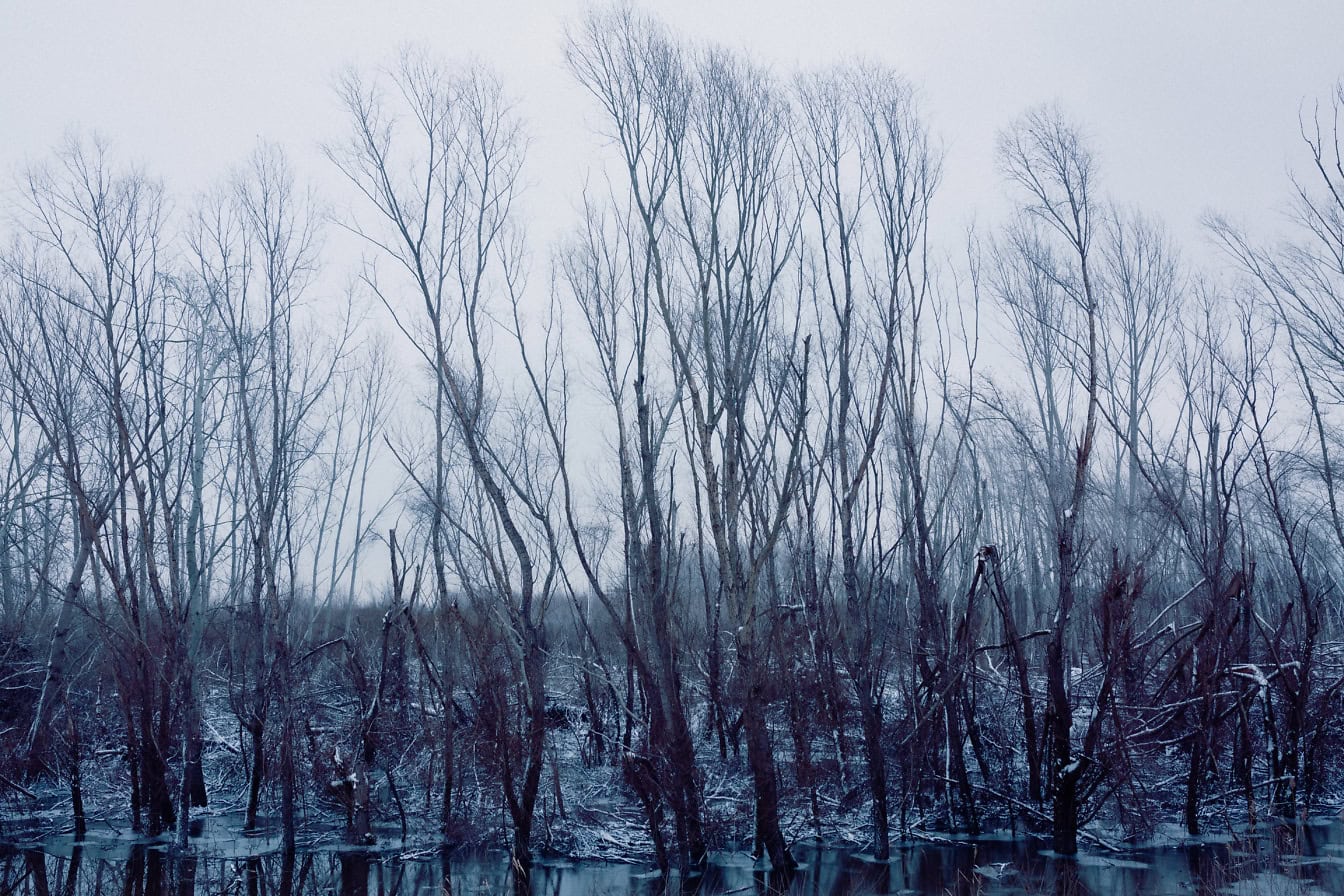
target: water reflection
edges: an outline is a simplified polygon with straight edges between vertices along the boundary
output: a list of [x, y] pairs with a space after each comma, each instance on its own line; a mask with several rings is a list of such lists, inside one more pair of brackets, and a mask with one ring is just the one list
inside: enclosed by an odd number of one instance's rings
[[1344, 892], [1344, 833], [1337, 824], [1328, 828], [1289, 829], [1244, 842], [1118, 855], [1086, 855], [1068, 862], [1041, 854], [1033, 844], [1020, 842], [926, 845], [899, 850], [891, 863], [877, 863], [836, 851], [801, 852], [805, 862], [798, 871], [786, 874], [757, 869], [744, 857], [725, 856], [700, 876], [663, 880], [643, 866], [606, 863], [539, 864], [524, 878], [514, 873], [503, 855], [424, 851], [397, 855], [335, 849], [229, 857], [176, 856], [162, 849], [111, 842], [82, 847], [49, 843], [42, 849], [0, 851], [0, 896], [435, 896], [511, 893], [544, 896], [648, 896], [665, 893], [705, 896], [784, 893], [811, 896], [864, 896], [889, 893], [942, 894], [1052, 894], [1056, 896], [1101, 896], [1105, 894], [1210, 894], [1233, 892], [1313, 895]]

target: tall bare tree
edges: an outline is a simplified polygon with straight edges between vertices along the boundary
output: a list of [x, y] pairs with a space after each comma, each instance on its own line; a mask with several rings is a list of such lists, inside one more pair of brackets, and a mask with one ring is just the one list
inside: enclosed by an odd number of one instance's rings
[[615, 470], [618, 479], [622, 561], [612, 582], [601, 562], [602, 543], [588, 535], [576, 508], [576, 493], [587, 489], [555, 413], [548, 409], [547, 420], [562, 458], [567, 523], [586, 584], [610, 617], [636, 670], [647, 709], [646, 742], [640, 752], [626, 755], [627, 774], [637, 785], [650, 777], [659, 784], [648, 794], [649, 824], [662, 864], [667, 865], [658, 811], [665, 800], [672, 810], [679, 865], [689, 869], [703, 868], [707, 860], [698, 772], [678, 648], [687, 644], [686, 633], [676, 620], [688, 597], [677, 576], [685, 555], [678, 534], [676, 483], [667, 457], [672, 453], [669, 434], [675, 419], [681, 383], [674, 369], [670, 376], [661, 373], [668, 360], [656, 337], [659, 317], [649, 273], [650, 261], [640, 220], [627, 213], [603, 214], [590, 206], [586, 227], [560, 261], [563, 276], [577, 303], [594, 347], [602, 392], [614, 419]]
[[[482, 69], [453, 70], [410, 50], [373, 82], [349, 72], [340, 83], [340, 95], [352, 126], [348, 140], [328, 147], [328, 155], [366, 201], [370, 218], [350, 226], [397, 274], [389, 280], [372, 264], [364, 277], [433, 375], [434, 441], [430, 447], [431, 469], [415, 475], [430, 509], [431, 553], [441, 603], [449, 602], [450, 574], [486, 613], [502, 621], [517, 700], [516, 723], [511, 703], [502, 704], [499, 734], [503, 793], [514, 831], [513, 854], [520, 870], [530, 865], [532, 827], [544, 757], [547, 641], [545, 610], [558, 584], [558, 558], [552, 511], [553, 470], [533, 456], [526, 422], [502, 409], [495, 338], [509, 333], [496, 315], [517, 303], [524, 282], [522, 232], [516, 218], [525, 136], [497, 81]], [[450, 495], [454, 465], [462, 471], [464, 491]]]
[[191, 239], [200, 280], [211, 316], [207, 329], [219, 335], [227, 348], [221, 376], [226, 380], [231, 424], [229, 454], [237, 513], [235, 632], [232, 699], [241, 724], [252, 740], [246, 826], [256, 826], [262, 785], [272, 774], [267, 743], [269, 723], [278, 714], [274, 731], [279, 761], [273, 777], [280, 782], [282, 830], [286, 845], [292, 849], [297, 828], [298, 754], [301, 738], [296, 698], [298, 657], [308, 625], [300, 610], [300, 595], [316, 601], [315, 582], [306, 583], [299, 532], [308, 513], [303, 491], [324, 431], [321, 415], [334, 377], [346, 355], [350, 333], [341, 325], [330, 335], [305, 327], [300, 316], [317, 269], [317, 221], [311, 199], [298, 187], [284, 154], [274, 147], [261, 146], [235, 175], [229, 185], [199, 209]]
[[[1056, 592], [1045, 666], [1050, 783], [1054, 849], [1067, 855], [1077, 851], [1079, 784], [1094, 755], [1103, 712], [1095, 712], [1080, 745], [1073, 743], [1074, 707], [1069, 691], [1070, 629], [1078, 594], [1099, 416], [1101, 355], [1099, 342], [1100, 300], [1093, 254], [1100, 213], [1094, 185], [1094, 161], [1079, 131], [1055, 108], [1041, 108], [1026, 114], [1001, 135], [997, 152], [1005, 174], [1025, 198], [1022, 221], [1009, 237], [1026, 289], [1018, 292], [1011, 285], [1000, 290], [1016, 322], [1033, 375], [1043, 446], [1030, 449], [1046, 482], [1047, 528], [1053, 543], [1052, 573]], [[1066, 409], [1080, 403], [1081, 422], [1076, 424]], [[1076, 388], [1079, 398], [1070, 402], [1066, 396]]]
[[748, 61], [719, 48], [689, 49], [670, 44], [659, 28], [627, 10], [597, 15], [569, 44], [570, 67], [603, 108], [606, 134], [614, 141], [632, 209], [640, 221], [662, 333], [684, 391], [680, 406], [699, 519], [715, 590], [725, 610], [736, 662], [735, 685], [756, 797], [756, 847], [780, 868], [793, 864], [779, 822], [779, 788], [767, 717], [766, 690], [772, 601], [763, 591], [764, 575], [797, 492], [803, 459], [808, 345], [799, 332], [797, 302], [788, 280], [796, 261], [799, 221], [789, 145], [793, 119], [781, 90], [766, 73]]

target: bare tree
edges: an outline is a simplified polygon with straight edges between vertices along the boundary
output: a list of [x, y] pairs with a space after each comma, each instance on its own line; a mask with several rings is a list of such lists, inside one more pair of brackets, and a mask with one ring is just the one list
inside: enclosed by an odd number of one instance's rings
[[[532, 826], [544, 756], [545, 716], [546, 607], [557, 585], [558, 559], [550, 506], [554, 472], [531, 456], [525, 421], [501, 412], [493, 340], [501, 331], [495, 310], [518, 301], [523, 281], [522, 233], [514, 217], [525, 138], [495, 79], [481, 70], [451, 71], [409, 50], [390, 71], [371, 83], [351, 72], [342, 79], [339, 92], [352, 126], [348, 141], [328, 147], [328, 155], [367, 202], [372, 220], [352, 227], [398, 275], [386, 282], [372, 265], [364, 277], [434, 376], [432, 470], [416, 477], [431, 512], [431, 548], [440, 600], [447, 603], [450, 571], [481, 607], [504, 622], [518, 699], [517, 737], [506, 720], [499, 730], [503, 792], [514, 830], [513, 855], [521, 871], [530, 865]], [[453, 464], [461, 464], [468, 503], [462, 505], [448, 487]], [[415, 312], [401, 299], [408, 289]], [[503, 720], [514, 715], [501, 705]]]
[[1213, 216], [1207, 222], [1211, 230], [1237, 264], [1249, 275], [1272, 303], [1287, 328], [1288, 347], [1308, 409], [1330, 521], [1337, 541], [1344, 547], [1344, 518], [1341, 514], [1336, 465], [1339, 448], [1333, 411], [1344, 399], [1340, 384], [1344, 361], [1344, 346], [1337, 323], [1344, 310], [1344, 145], [1340, 131], [1344, 110], [1344, 81], [1336, 85], [1326, 111], [1317, 106], [1311, 118], [1302, 120], [1301, 135], [1311, 159], [1311, 176], [1293, 179], [1293, 212], [1297, 237], [1276, 247], [1261, 247], [1225, 218]]
[[664, 799], [672, 809], [679, 864], [688, 869], [702, 868], [707, 860], [699, 780], [679, 653], [687, 638], [675, 620], [686, 598], [677, 576], [684, 555], [677, 534], [675, 483], [668, 460], [670, 429], [675, 421], [681, 384], [675, 369], [669, 378], [658, 371], [668, 360], [656, 340], [659, 315], [650, 277], [650, 258], [640, 220], [627, 213], [604, 215], [590, 207], [585, 229], [561, 260], [562, 274], [578, 305], [596, 352], [599, 382], [615, 422], [614, 447], [619, 496], [622, 560], [614, 583], [606, 580], [601, 560], [601, 542], [586, 534], [575, 507], [579, 464], [571, 458], [567, 437], [548, 402], [547, 420], [562, 462], [567, 524], [588, 587], [609, 616], [637, 673], [647, 709], [646, 744], [625, 756], [628, 776], [637, 786], [648, 778], [660, 783], [649, 791], [646, 801], [652, 837], [664, 869], [669, 864], [658, 817]]
[[[971, 811], [970, 786], [964, 763], [966, 692], [959, 684], [971, 657], [953, 643], [970, 628], [954, 624], [943, 570], [951, 545], [943, 542], [949, 492], [967, 458], [968, 408], [956, 406], [952, 353], [955, 347], [950, 309], [935, 293], [928, 249], [929, 207], [940, 175], [940, 159], [920, 119], [909, 85], [887, 71], [853, 68], [807, 77], [800, 82], [801, 123], [796, 141], [805, 186], [814, 314], [819, 318], [819, 351], [827, 377], [824, 446], [829, 490], [839, 530], [843, 617], [836, 626], [860, 711], [871, 785], [877, 856], [888, 855], [889, 821], [882, 721], [889, 631], [883, 599], [895, 555], [907, 558], [900, 568], [913, 583], [918, 611], [916, 663], [920, 670], [912, 746], [942, 730], [964, 807]], [[899, 548], [885, 530], [905, 533]], [[891, 518], [883, 515], [884, 503], [895, 509]]]
[[[1344, 356], [1336, 322], [1344, 305], [1344, 167], [1339, 127], [1344, 110], [1344, 82], [1336, 84], [1324, 108], [1318, 103], [1301, 121], [1301, 136], [1311, 162], [1306, 175], [1292, 178], [1293, 236], [1276, 245], [1259, 245], [1225, 218], [1213, 216], [1207, 222], [1213, 234], [1271, 308], [1281, 329], [1280, 343], [1305, 409], [1306, 461], [1293, 459], [1299, 452], [1276, 449], [1274, 418], [1281, 415], [1273, 388], [1261, 388], [1252, 376], [1241, 376], [1242, 393], [1254, 431], [1254, 467], [1267, 504], [1272, 530], [1279, 534], [1279, 557], [1296, 592], [1275, 629], [1261, 628], [1271, 666], [1259, 691], [1280, 690], [1285, 704], [1285, 717], [1276, 721], [1271, 714], [1265, 725], [1272, 745], [1271, 779], [1275, 781], [1273, 811], [1291, 815], [1310, 803], [1323, 721], [1329, 716], [1313, 694], [1313, 670], [1321, 667], [1315, 648], [1323, 624], [1320, 588], [1314, 570], [1331, 568], [1306, 517], [1310, 506], [1329, 524], [1328, 537], [1337, 547], [1344, 546], [1344, 526], [1339, 507], [1337, 461], [1339, 450], [1337, 411], [1342, 396], [1339, 385]], [[1338, 679], [1323, 681], [1315, 692], [1319, 701], [1339, 687]], [[1305, 720], [1315, 704], [1314, 725]]]
[[[191, 377], [192, 354], [181, 351], [185, 305], [172, 293], [160, 265], [162, 190], [139, 172], [118, 170], [104, 145], [70, 141], [52, 166], [35, 170], [26, 178], [27, 230], [37, 257], [46, 261], [21, 279], [30, 298], [22, 335], [15, 317], [6, 322], [12, 369], [26, 403], [59, 460], [78, 523], [71, 577], [30, 739], [35, 740], [48, 722], [53, 689], [61, 687], [69, 615], [76, 609], [84, 568], [94, 558], [111, 585], [114, 602], [93, 611], [129, 662], [114, 664], [132, 769], [131, 816], [138, 830], [146, 813], [151, 835], [171, 827], [177, 816], [170, 786], [170, 762], [181, 755], [186, 778], [187, 742], [178, 740], [180, 713], [191, 714], [192, 633], [204, 597], [194, 606], [182, 562], [183, 537], [187, 530], [189, 450], [179, 451], [189, 424], [181, 391]], [[97, 453], [87, 452], [84, 430], [96, 433]], [[87, 392], [74, 387], [69, 377], [86, 379]]]
[[[127, 474], [117, 470], [107, 431], [92, 424], [100, 406], [98, 361], [77, 349], [98, 339], [91, 316], [99, 297], [114, 302], [107, 292], [123, 288], [121, 258], [117, 255], [127, 234], [124, 220], [92, 220], [95, 238], [103, 226], [108, 230], [107, 250], [91, 260], [59, 240], [61, 217], [80, 209], [79, 183], [124, 201], [108, 208], [109, 215], [128, 215], [125, 199], [137, 189], [132, 183], [108, 183], [112, 174], [103, 170], [106, 149], [99, 143], [91, 151], [74, 141], [66, 146], [58, 168], [34, 169], [25, 179], [27, 245], [18, 245], [6, 256], [7, 291], [3, 328], [5, 358], [13, 399], [39, 430], [60, 472], [72, 506], [72, 561], [53, 632], [45, 675], [25, 745], [30, 755], [36, 754], [64, 686], [71, 628], [79, 606], [85, 572], [94, 555], [94, 546]], [[86, 308], [80, 290], [91, 292]]]
[[297, 756], [300, 742], [296, 667], [306, 625], [297, 612], [296, 594], [303, 586], [298, 538], [306, 511], [301, 492], [324, 431], [319, 416], [347, 349], [348, 330], [340, 328], [326, 340], [303, 326], [299, 315], [317, 268], [316, 219], [310, 200], [296, 186], [286, 159], [276, 148], [262, 146], [236, 174], [228, 188], [200, 208], [191, 241], [211, 316], [208, 329], [220, 335], [227, 347], [224, 370], [231, 413], [232, 460], [240, 542], [236, 545], [237, 635], [232, 672], [234, 709], [252, 741], [246, 826], [255, 827], [262, 783], [271, 774], [265, 738], [273, 709], [278, 715], [278, 779], [281, 786], [281, 819], [286, 845], [292, 848], [297, 827]]
[[763, 589], [764, 575], [797, 492], [802, 464], [808, 346], [799, 334], [786, 275], [796, 258], [798, 220], [788, 147], [792, 124], [788, 106], [769, 76], [745, 60], [717, 48], [693, 51], [669, 44], [658, 28], [624, 10], [593, 20], [569, 42], [570, 67], [603, 108], [607, 134], [615, 142], [631, 205], [642, 226], [651, 282], [664, 338], [684, 391], [679, 405], [696, 497], [698, 530], [708, 550], [712, 583], [726, 611], [737, 667], [735, 684], [756, 796], [756, 845], [778, 868], [793, 864], [779, 822], [779, 793], [765, 700], [768, 640], [773, 614]]
[[1117, 514], [1115, 522], [1121, 533], [1117, 538], [1133, 558], [1140, 547], [1136, 541], [1140, 504], [1144, 487], [1135, 450], [1152, 424], [1152, 410], [1159, 386], [1172, 365], [1178, 317], [1187, 283], [1179, 256], [1161, 225], [1136, 211], [1113, 209], [1105, 218], [1101, 256], [1106, 293], [1102, 302], [1101, 346], [1105, 379], [1105, 418], [1117, 431], [1113, 497]]
[[[1045, 447], [1035, 457], [1047, 484], [1048, 527], [1054, 546], [1052, 569], [1056, 590], [1046, 662], [1048, 746], [1054, 849], [1067, 855], [1076, 851], [1079, 810], [1079, 783], [1092, 760], [1104, 712], [1094, 712], [1079, 750], [1073, 742], [1074, 707], [1069, 694], [1069, 628], [1076, 602], [1099, 413], [1101, 355], [1098, 336], [1100, 303], [1093, 267], [1093, 243], [1099, 216], [1094, 189], [1094, 161], [1080, 134], [1057, 109], [1045, 108], [1029, 112], [1000, 136], [999, 159], [1006, 175], [1025, 195], [1024, 222], [1013, 233], [1012, 240], [1029, 286], [1022, 301], [1002, 293], [1019, 323], [1017, 331], [1033, 334], [1023, 345], [1040, 377], [1035, 377]], [[1063, 411], [1067, 403], [1058, 390], [1072, 389], [1075, 379], [1080, 393], [1082, 421], [1076, 434]], [[1066, 384], [1054, 380], [1059, 371], [1066, 371]]]

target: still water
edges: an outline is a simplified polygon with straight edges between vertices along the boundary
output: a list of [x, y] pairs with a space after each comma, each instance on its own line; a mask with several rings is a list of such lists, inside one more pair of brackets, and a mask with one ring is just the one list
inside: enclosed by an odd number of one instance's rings
[[797, 849], [804, 866], [788, 877], [757, 870], [746, 856], [722, 855], [701, 878], [665, 881], [643, 865], [594, 862], [541, 862], [534, 868], [527, 887], [517, 890], [507, 857], [498, 853], [445, 853], [427, 848], [360, 852], [331, 846], [304, 850], [286, 859], [265, 840], [214, 841], [196, 857], [177, 857], [160, 847], [106, 838], [79, 845], [60, 839], [0, 848], [0, 896], [433, 896], [528, 892], [550, 896], [641, 896], [671, 892], [718, 896], [775, 893], [850, 896], [873, 894], [1114, 894], [1225, 894], [1231, 896], [1344, 894], [1344, 826], [1336, 822], [1267, 831], [1251, 838], [1228, 838], [1228, 842], [1114, 853], [1092, 852], [1068, 861], [1051, 857], [1034, 843], [1012, 840], [906, 845], [884, 866], [838, 850]]

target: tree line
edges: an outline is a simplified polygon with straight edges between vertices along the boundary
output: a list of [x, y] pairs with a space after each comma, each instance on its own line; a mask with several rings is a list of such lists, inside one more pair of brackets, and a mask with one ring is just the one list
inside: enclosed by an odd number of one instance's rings
[[[1337, 586], [1344, 540], [1335, 467], [1344, 378], [1344, 179], [1339, 134], [1344, 86], [1303, 119], [1304, 172], [1290, 184], [1291, 228], [1272, 243], [1212, 215], [1204, 222], [1223, 267], [1197, 271], [1159, 220], [1103, 192], [1099, 160], [1081, 127], [1055, 106], [1033, 108], [1001, 131], [996, 160], [1015, 207], [1004, 222], [951, 248], [930, 239], [944, 157], [909, 83], [887, 68], [852, 63], [790, 76], [619, 7], [590, 11], [563, 38], [567, 72], [587, 93], [604, 153], [567, 236], [541, 254], [526, 238], [527, 131], [496, 76], [409, 50], [378, 72], [346, 72], [335, 91], [347, 129], [323, 151], [350, 194], [349, 212], [328, 212], [276, 147], [263, 146], [212, 192], [171, 211], [162, 184], [97, 141], [72, 139], [13, 184], [0, 284], [4, 475], [0, 490], [1, 786], [14, 813], [44, 794], [64, 794], [76, 836], [86, 834], [91, 769], [135, 829], [187, 846], [192, 812], [235, 794], [247, 830], [274, 817], [290, 851], [314, 814], [342, 815], [353, 837], [370, 838], [376, 819], [431, 816], [449, 841], [502, 819], [517, 866], [527, 868], [576, 766], [604, 779], [642, 819], [659, 867], [702, 868], [711, 849], [745, 846], [785, 868], [798, 838], [832, 834], [858, 806], [866, 848], [884, 860], [898, 835], [1007, 825], [1049, 834], [1055, 851], [1073, 853], [1093, 820], [1136, 838], [1169, 818], [1195, 836], [1204, 825], [1301, 816], [1338, 798], [1343, 668]], [[333, 294], [324, 234], [353, 234], [365, 254], [354, 285]], [[709, 774], [740, 779], [751, 809], [742, 819], [709, 802]]]

